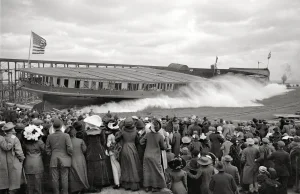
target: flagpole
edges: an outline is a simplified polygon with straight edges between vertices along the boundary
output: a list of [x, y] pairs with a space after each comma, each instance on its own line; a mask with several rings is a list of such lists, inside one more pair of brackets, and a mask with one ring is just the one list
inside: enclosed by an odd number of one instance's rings
[[30, 42], [29, 49], [28, 62], [28, 67], [31, 68], [30, 61], [31, 45], [32, 32], [31, 30], [30, 37]]

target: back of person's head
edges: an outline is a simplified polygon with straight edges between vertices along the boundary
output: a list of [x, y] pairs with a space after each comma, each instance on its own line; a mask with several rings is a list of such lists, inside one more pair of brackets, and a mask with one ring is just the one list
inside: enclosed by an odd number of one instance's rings
[[62, 125], [62, 121], [60, 119], [56, 118], [54, 118], [52, 122], [53, 123], [53, 127], [56, 131], [57, 130], [61, 129]]

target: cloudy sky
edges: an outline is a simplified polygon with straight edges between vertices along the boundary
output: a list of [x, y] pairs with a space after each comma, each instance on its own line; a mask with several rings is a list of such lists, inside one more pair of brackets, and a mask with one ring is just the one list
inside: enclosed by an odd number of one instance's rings
[[59, 60], [154, 65], [161, 65], [166, 66], [173, 62], [186, 64], [192, 67], [199, 67], [208, 68], [215, 62], [215, 56], [219, 57], [218, 68], [239, 67], [258, 67], [258, 61], [264, 62], [259, 66], [266, 68], [268, 52], [273, 52], [269, 65], [272, 80], [279, 80], [287, 65], [291, 66], [293, 79], [296, 79], [300, 73], [300, 0], [294, 0], [196, 0], [130, 0], [126, 1], [108, 0], [1, 0], [1, 51], [0, 56], [10, 58], [28, 58], [28, 50], [31, 30], [45, 38], [47, 42], [46, 55], [33, 55], [31, 59]]

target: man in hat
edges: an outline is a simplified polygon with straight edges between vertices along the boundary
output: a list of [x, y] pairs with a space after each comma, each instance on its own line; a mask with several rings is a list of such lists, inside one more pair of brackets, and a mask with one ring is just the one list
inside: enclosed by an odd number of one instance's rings
[[233, 194], [236, 192], [237, 188], [237, 186], [233, 177], [233, 176], [224, 172], [224, 166], [220, 161], [218, 164], [217, 162], [216, 169], [220, 172], [217, 174], [213, 175], [209, 185], [209, 189], [214, 193], [212, 194]]
[[188, 135], [191, 136], [195, 133], [194, 132], [195, 130], [200, 137], [202, 133], [202, 130], [200, 126], [198, 124], [195, 119], [191, 119], [191, 124], [188, 128]]
[[53, 187], [53, 193], [57, 194], [61, 193], [59, 191], [59, 174], [61, 175], [62, 193], [67, 194], [68, 192], [68, 179], [69, 169], [71, 166], [71, 158], [73, 150], [73, 148], [71, 140], [69, 135], [62, 132], [61, 129], [62, 125], [62, 121], [56, 118], [54, 119], [53, 120], [53, 127], [55, 131], [54, 133], [48, 136], [46, 143], [46, 151], [48, 155], [51, 155], [50, 165]]
[[239, 185], [240, 183], [240, 178], [238, 168], [232, 165], [231, 163], [233, 159], [230, 155], [225, 155], [224, 158], [224, 172], [229, 174], [232, 175], [235, 181], [236, 185]]
[[228, 134], [224, 137], [226, 138], [225, 143], [224, 141], [221, 147], [222, 153], [223, 151], [223, 156], [225, 156], [229, 154], [230, 148], [233, 143], [229, 140], [231, 140], [231, 136], [232, 135]]
[[242, 176], [243, 184], [249, 185], [249, 190], [251, 193], [256, 192], [258, 192], [257, 175], [257, 173], [258, 163], [255, 162], [258, 157], [259, 159], [259, 150], [253, 147], [254, 143], [254, 141], [252, 138], [248, 138], [246, 142], [248, 146], [248, 147], [243, 150], [242, 153], [241, 161], [246, 165], [244, 165], [243, 174], [243, 178]]
[[259, 147], [260, 157], [255, 161], [259, 163], [260, 163], [261, 166], [265, 166], [265, 167], [269, 168], [273, 166], [273, 162], [270, 160], [268, 160], [268, 156], [271, 155], [272, 152], [275, 152], [275, 148], [273, 146], [269, 145], [270, 142], [268, 138], [263, 138], [262, 141], [263, 144]]
[[287, 189], [288, 181], [290, 174], [291, 170], [291, 166], [290, 155], [285, 151], [282, 149], [285, 147], [285, 143], [283, 141], [279, 141], [277, 142], [278, 148], [278, 150], [272, 153], [268, 158], [268, 159], [273, 160], [275, 165], [275, 169], [277, 173], [277, 175], [281, 184], [280, 191], [281, 191], [280, 194], [287, 194]]
[[[13, 144], [13, 150], [8, 152], [6, 152], [6, 156], [8, 173], [9, 181], [9, 185], [8, 190], [9, 188], [9, 193], [16, 193], [18, 189], [19, 189], [21, 185], [22, 169], [22, 164], [25, 158], [22, 149], [21, 144], [19, 140], [14, 134], [15, 132], [13, 123], [9, 122], [2, 127], [2, 129], [5, 134], [5, 140]], [[1, 177], [6, 175], [4, 173], [2, 176], [2, 171], [0, 177], [3, 178]]]

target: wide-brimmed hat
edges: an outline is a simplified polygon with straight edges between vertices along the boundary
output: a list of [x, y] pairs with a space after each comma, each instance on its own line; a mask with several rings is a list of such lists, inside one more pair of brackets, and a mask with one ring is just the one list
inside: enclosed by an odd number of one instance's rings
[[172, 169], [174, 170], [178, 170], [184, 168], [186, 165], [186, 161], [180, 157], [177, 157], [172, 160], [168, 162], [168, 166]]
[[212, 159], [209, 158], [205, 156], [201, 157], [200, 156], [199, 163], [201, 165], [206, 166], [212, 164]]
[[234, 159], [229, 155], [225, 155], [224, 157], [224, 161], [229, 162], [230, 162]]
[[124, 126], [127, 128], [134, 128], [135, 127], [134, 122], [132, 118], [129, 117], [125, 119], [124, 122]]
[[224, 171], [224, 169], [225, 171], [224, 166], [222, 162], [218, 162], [215, 167], [216, 167], [216, 169], [220, 172]]
[[111, 130], [119, 130], [119, 126], [117, 122], [117, 124], [113, 122], [109, 122], [111, 123], [108, 123], [108, 128]]
[[91, 116], [90, 116], [84, 119], [84, 122], [90, 125], [92, 125], [98, 127], [102, 126], [103, 123], [101, 117], [97, 115], [93, 115]]
[[201, 165], [200, 164], [196, 158], [194, 158], [190, 160], [187, 164], [187, 168], [191, 170], [195, 170], [199, 169]]
[[191, 142], [191, 138], [187, 136], [183, 136], [185, 137], [182, 137], [182, 143], [185, 143], [186, 144]]
[[16, 126], [11, 122], [9, 122], [5, 124], [2, 128], [3, 131], [7, 131], [12, 129]]
[[132, 116], [132, 119], [134, 119], [138, 120], [139, 118], [136, 116]]
[[199, 138], [202, 140], [206, 139], [207, 138], [204, 133], [202, 133]]
[[15, 126], [15, 130], [23, 130], [25, 127], [26, 126], [22, 123], [17, 123]]

